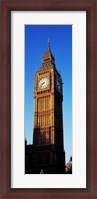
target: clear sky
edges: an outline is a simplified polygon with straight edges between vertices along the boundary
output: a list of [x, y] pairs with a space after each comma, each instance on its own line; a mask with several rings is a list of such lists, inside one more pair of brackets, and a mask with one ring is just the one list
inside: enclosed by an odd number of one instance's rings
[[48, 42], [48, 37], [50, 40], [50, 45], [52, 53], [55, 59], [56, 68], [60, 73], [62, 77], [63, 83], [63, 121], [64, 143], [64, 147], [66, 154], [66, 162], [68, 162], [70, 158], [71, 155], [72, 157], [72, 26], [70, 25], [25, 25], [25, 135], [28, 144], [32, 144], [33, 136], [33, 128], [34, 120], [33, 122], [34, 116], [34, 94], [34, 79], [35, 73], [40, 67], [42, 63], [42, 57], [45, 52], [47, 48]]

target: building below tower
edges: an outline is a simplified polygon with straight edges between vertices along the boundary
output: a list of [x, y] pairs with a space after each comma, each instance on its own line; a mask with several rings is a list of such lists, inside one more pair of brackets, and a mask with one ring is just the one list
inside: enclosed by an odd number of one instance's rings
[[54, 145], [42, 146], [37, 146], [39, 147], [32, 145], [26, 145], [25, 156], [25, 173], [28, 174], [40, 174], [43, 169], [43, 171], [44, 174], [65, 174], [65, 152], [59, 149], [59, 151]]

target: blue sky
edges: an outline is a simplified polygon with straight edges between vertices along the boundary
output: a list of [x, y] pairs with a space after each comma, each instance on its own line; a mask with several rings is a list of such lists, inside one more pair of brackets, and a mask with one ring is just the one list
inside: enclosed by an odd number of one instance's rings
[[62, 77], [63, 83], [63, 121], [64, 143], [64, 147], [66, 154], [66, 162], [68, 162], [72, 153], [72, 26], [70, 25], [25, 25], [25, 135], [28, 144], [32, 144], [33, 136], [33, 122], [34, 116], [33, 118], [34, 112], [34, 81], [35, 71], [39, 69], [42, 63], [42, 57], [45, 52], [47, 48], [48, 42], [48, 37], [50, 40], [50, 45], [53, 56], [54, 56], [57, 70], [59, 71]]

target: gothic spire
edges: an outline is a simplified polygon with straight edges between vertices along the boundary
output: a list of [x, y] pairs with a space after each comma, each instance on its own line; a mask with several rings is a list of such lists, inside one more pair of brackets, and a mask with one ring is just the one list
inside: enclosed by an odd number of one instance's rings
[[50, 39], [48, 37], [48, 49], [50, 49]]
[[[48, 45], [46, 51], [43, 56], [42, 59], [42, 63], [44, 64], [49, 62], [50, 63], [54, 63], [54, 59], [55, 60], [52, 54], [50, 46], [50, 39], [48, 37]], [[43, 66], [44, 68], [44, 65]], [[45, 64], [45, 66], [46, 66], [46, 65]]]
[[44, 53], [43, 57], [52, 56], [53, 57], [50, 46], [50, 39], [48, 37], [48, 46], [45, 53]]

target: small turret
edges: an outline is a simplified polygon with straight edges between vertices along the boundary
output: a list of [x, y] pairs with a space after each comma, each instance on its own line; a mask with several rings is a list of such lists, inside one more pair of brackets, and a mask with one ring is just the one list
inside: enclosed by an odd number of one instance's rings
[[25, 145], [27, 145], [27, 139], [25, 137]]

